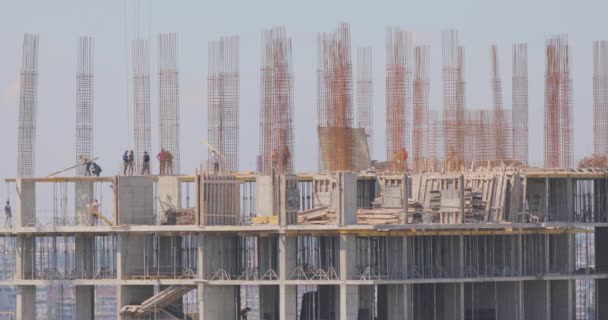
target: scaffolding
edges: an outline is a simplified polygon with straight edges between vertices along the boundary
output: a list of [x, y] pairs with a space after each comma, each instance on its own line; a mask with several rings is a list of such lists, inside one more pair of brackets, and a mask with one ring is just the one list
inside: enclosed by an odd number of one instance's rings
[[546, 58], [545, 91], [545, 161], [544, 166], [547, 168], [570, 168], [573, 164], [573, 148], [572, 150], [573, 130], [572, 83], [571, 74], [570, 50], [567, 35], [558, 35], [546, 40]]
[[594, 41], [593, 46], [593, 101], [594, 133], [594, 152], [600, 154], [608, 154], [608, 40]]
[[[76, 103], [76, 155], [75, 164], [82, 164], [83, 159], [93, 160], [93, 112], [94, 90], [94, 37], [79, 37], [77, 47], [77, 66]], [[85, 166], [78, 166], [76, 175], [81, 176], [85, 175]]]
[[352, 90], [352, 71], [350, 37], [350, 26], [342, 21], [335, 32], [325, 33], [319, 33], [317, 37], [317, 126], [319, 142], [318, 167], [320, 171], [345, 170], [352, 170], [354, 163], [354, 153]]
[[419, 171], [425, 168], [424, 161], [430, 158], [428, 152], [429, 137], [428, 133], [429, 119], [429, 75], [430, 49], [428, 45], [414, 47], [414, 68], [413, 91], [413, 112], [412, 117], [413, 121], [412, 136], [412, 148], [413, 170]]
[[158, 34], [158, 58], [159, 104], [159, 137], [160, 151], [165, 153], [161, 156], [166, 163], [161, 163], [162, 174], [169, 175], [180, 175], [180, 131], [179, 86], [178, 53], [178, 43], [177, 34], [174, 33]]
[[262, 173], [269, 174], [274, 169], [282, 173], [292, 173], [294, 169], [295, 147], [293, 133], [293, 112], [294, 107], [293, 94], [293, 79], [291, 38], [287, 36], [284, 27], [274, 27], [262, 33], [262, 57], [260, 73], [261, 77], [260, 84], [260, 143], [259, 150], [262, 161]]
[[[239, 63], [239, 36], [228, 36], [209, 42], [208, 111], [208, 129], [209, 143], [221, 154], [220, 165], [220, 170], [227, 172], [233, 172], [238, 171], [239, 159], [239, 88], [240, 84]], [[208, 158], [211, 160], [211, 151]]]
[[367, 144], [367, 145], [370, 156], [373, 155], [373, 89], [372, 66], [372, 47], [360, 47], [357, 52], [357, 128], [364, 128]]
[[[412, 37], [411, 32], [396, 27], [387, 29], [386, 38], [387, 61], [386, 70], [386, 138], [387, 142], [386, 157], [387, 161], [396, 161], [401, 163], [401, 154], [403, 149], [409, 150], [411, 135], [411, 99], [412, 91], [411, 84]], [[397, 170], [401, 171], [408, 166], [404, 165]]]
[[[150, 101], [150, 73], [149, 68], [150, 64], [149, 49], [149, 44], [148, 40], [140, 39], [134, 39], [132, 43], [133, 75], [133, 92], [134, 114], [134, 125], [135, 159], [143, 159], [145, 152], [151, 153], [151, 124]], [[142, 166], [142, 161], [135, 161], [135, 172], [141, 172]]]
[[513, 159], [518, 161], [524, 165], [528, 165], [528, 61], [527, 44], [523, 43], [513, 44], [512, 92], [512, 132], [513, 154]]
[[37, 107], [38, 73], [38, 60], [39, 38], [38, 34], [32, 34], [26, 33], [24, 36], [22, 58], [20, 86], [19, 105], [18, 139], [17, 164], [17, 177], [33, 177], [35, 170], [35, 162]]

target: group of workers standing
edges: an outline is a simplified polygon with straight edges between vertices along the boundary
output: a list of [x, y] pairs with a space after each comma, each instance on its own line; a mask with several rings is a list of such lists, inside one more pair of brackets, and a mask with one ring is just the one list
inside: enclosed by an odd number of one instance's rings
[[[159, 160], [159, 175], [173, 175], [173, 157], [171, 153], [165, 149], [161, 149], [156, 158]], [[125, 151], [122, 158], [123, 164], [123, 175], [127, 176], [133, 176], [134, 171], [135, 157], [133, 150], [130, 151], [126, 150]], [[150, 163], [151, 159], [147, 151], [144, 151], [142, 163], [141, 175], [150, 175]]]

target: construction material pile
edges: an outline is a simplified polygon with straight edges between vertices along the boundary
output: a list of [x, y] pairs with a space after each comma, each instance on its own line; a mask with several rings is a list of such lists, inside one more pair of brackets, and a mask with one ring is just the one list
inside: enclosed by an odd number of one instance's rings
[[584, 158], [579, 161], [578, 168], [608, 168], [608, 154], [604, 154], [604, 155], [596, 153], [592, 155]]
[[164, 211], [161, 223], [163, 225], [188, 225], [195, 224], [194, 208], [189, 208], [177, 209], [173, 207], [169, 207], [168, 209]]
[[465, 218], [465, 222], [477, 222], [481, 221], [485, 219], [485, 203], [482, 198], [482, 192], [473, 192], [471, 188], [465, 188], [464, 192]]
[[370, 225], [381, 224], [403, 224], [403, 210], [399, 208], [391, 209], [387, 208], [381, 209], [363, 209], [359, 208], [357, 211], [357, 224], [366, 224]]
[[327, 210], [327, 207], [320, 207], [322, 208], [317, 208], [305, 211], [298, 213], [298, 224], [315, 224], [319, 225], [334, 224], [336, 223], [336, 213]]

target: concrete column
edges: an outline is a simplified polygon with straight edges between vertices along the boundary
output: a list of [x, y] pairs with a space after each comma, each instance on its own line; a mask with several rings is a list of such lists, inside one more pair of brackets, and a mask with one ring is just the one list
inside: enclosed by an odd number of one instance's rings
[[278, 214], [278, 206], [275, 202], [276, 195], [274, 175], [265, 175], [256, 177], [256, 212], [257, 216], [272, 216]]
[[15, 259], [15, 279], [19, 280], [22, 279], [27, 279], [31, 278], [34, 264], [34, 260], [32, 256], [32, 253], [34, 249], [34, 238], [23, 236], [25, 235], [19, 235], [17, 238], [17, 245]]
[[437, 311], [437, 319], [450, 320], [464, 320], [464, 283], [447, 283], [437, 285], [437, 304], [435, 307]]
[[357, 179], [356, 174], [350, 173], [339, 173], [338, 184], [339, 182], [338, 192], [339, 198], [337, 211], [338, 223], [343, 226], [357, 223], [356, 217], [357, 201]]
[[157, 185], [158, 203], [157, 207], [159, 224], [163, 220], [165, 211], [171, 207], [177, 208], [177, 209], [181, 208], [181, 185], [177, 176], [159, 176]]
[[349, 285], [341, 284], [339, 292], [340, 298], [339, 302], [340, 306], [340, 320], [348, 320], [357, 319], [358, 315], [359, 307], [359, 298], [358, 293], [359, 287], [356, 285]]
[[235, 290], [233, 286], [217, 286], [205, 284], [201, 284], [198, 291], [199, 297], [201, 319], [208, 320], [216, 320], [235, 319], [237, 315], [234, 305], [235, 298]]
[[117, 279], [121, 280], [122, 278], [123, 280], [123, 274], [124, 274], [123, 270], [125, 266], [125, 257], [123, 257], [123, 251], [124, 253], [123, 244], [127, 235], [128, 234], [117, 233], [116, 236], [116, 271]]
[[279, 319], [296, 319], [297, 313], [297, 286], [293, 285], [287, 285], [281, 284], [279, 287]]
[[36, 216], [36, 201], [35, 182], [26, 182], [21, 179], [17, 179], [16, 184], [17, 191], [16, 194], [16, 209], [15, 213], [16, 223], [16, 227], [24, 227], [29, 225], [27, 224], [31, 224], [35, 225], [34, 220]]
[[294, 270], [296, 266], [297, 256], [297, 237], [289, 237], [283, 234], [279, 236], [279, 267], [278, 273], [280, 281], [286, 281]]
[[354, 236], [344, 235], [340, 235], [339, 270], [339, 278], [344, 281], [349, 279], [356, 275], [357, 270], [356, 269], [356, 240]]
[[80, 181], [75, 183], [75, 216], [77, 225], [90, 225], [90, 206], [94, 201], [94, 190], [92, 182], [86, 182]]
[[17, 319], [22, 320], [36, 320], [36, 286], [17, 286], [16, 295], [16, 313]]
[[595, 227], [595, 235], [594, 239], [595, 241], [594, 245], [595, 251], [595, 255], [596, 269], [598, 273], [604, 273], [608, 271], [608, 246], [604, 245], [608, 242], [608, 227]]
[[536, 280], [532, 281], [524, 281], [523, 284], [524, 306], [524, 319], [547, 320], [551, 320], [550, 295], [550, 287], [548, 281]]
[[75, 288], [75, 319], [95, 319], [94, 311], [95, 313], [95, 286], [91, 285], [84, 286], [76, 285]]
[[78, 278], [83, 278], [87, 279], [93, 276], [96, 271], [93, 266], [93, 259], [94, 253], [93, 242], [93, 238], [86, 235], [77, 234], [75, 237], [75, 268], [76, 274]]

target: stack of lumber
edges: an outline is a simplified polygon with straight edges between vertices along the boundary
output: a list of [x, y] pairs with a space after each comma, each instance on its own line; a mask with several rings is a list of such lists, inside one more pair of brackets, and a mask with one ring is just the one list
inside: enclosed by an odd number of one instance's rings
[[362, 209], [360, 207], [357, 211], [357, 224], [367, 224], [371, 225], [380, 224], [398, 224], [403, 223], [403, 209], [390, 209], [386, 208], [382, 209]]
[[255, 225], [268, 224], [274, 225], [278, 225], [278, 216], [258, 216], [260, 217], [255, 217], [251, 218], [251, 223]]
[[331, 224], [335, 224], [337, 220], [336, 219], [336, 213], [327, 210], [327, 207], [320, 207], [322, 208], [317, 208], [305, 211], [298, 213], [298, 224], [315, 224], [320, 225]]

